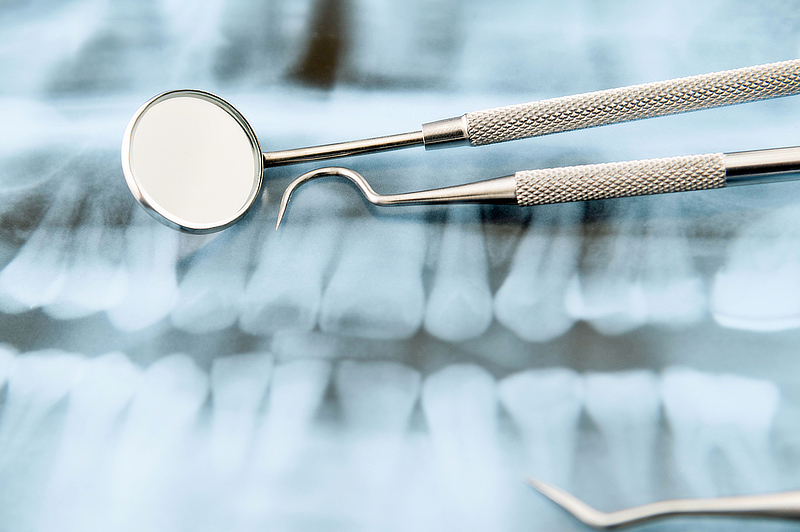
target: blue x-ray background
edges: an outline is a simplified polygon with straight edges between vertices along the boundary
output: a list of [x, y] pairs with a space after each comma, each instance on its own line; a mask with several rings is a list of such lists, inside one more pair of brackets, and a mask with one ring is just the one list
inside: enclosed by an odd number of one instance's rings
[[[546, 530], [581, 529], [521, 482], [526, 474], [546, 479], [606, 511], [659, 499], [767, 492], [800, 487], [800, 186], [792, 183], [532, 208], [481, 206], [377, 208], [368, 205], [351, 186], [334, 180], [315, 182], [298, 191], [281, 231], [273, 231], [279, 197], [289, 180], [324, 162], [267, 169], [263, 198], [242, 222], [218, 235], [187, 236], [160, 225], [138, 206], [124, 184], [119, 149], [127, 122], [141, 104], [162, 91], [192, 87], [217, 93], [235, 105], [252, 124], [265, 151], [419, 130], [422, 123], [491, 107], [800, 57], [800, 2], [793, 0], [630, 1], [318, 0], [5, 0], [0, 10], [0, 531], [135, 530]], [[469, 182], [534, 168], [800, 145], [800, 99], [792, 97], [478, 148], [418, 149], [340, 159], [385, 194]], [[706, 520], [659, 524], [664, 529], [776, 528], [773, 523]]]

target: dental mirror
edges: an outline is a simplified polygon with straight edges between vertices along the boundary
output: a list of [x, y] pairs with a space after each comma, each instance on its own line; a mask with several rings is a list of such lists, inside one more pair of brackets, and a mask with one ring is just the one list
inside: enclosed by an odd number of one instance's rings
[[263, 159], [256, 135], [243, 116], [231, 105], [217, 96], [198, 90], [179, 90], [161, 94], [146, 102], [136, 113], [127, 126], [122, 147], [122, 164], [127, 184], [137, 201], [155, 218], [173, 228], [192, 233], [210, 233], [226, 228], [240, 219], [260, 194], [263, 172]]

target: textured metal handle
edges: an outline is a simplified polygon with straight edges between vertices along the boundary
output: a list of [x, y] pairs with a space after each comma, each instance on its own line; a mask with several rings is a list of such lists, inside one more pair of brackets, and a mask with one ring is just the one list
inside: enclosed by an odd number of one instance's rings
[[522, 206], [644, 195], [725, 187], [726, 176], [725, 156], [721, 153], [703, 155], [674, 157], [625, 162], [598, 164], [526, 171], [515, 173], [517, 203]]
[[465, 114], [469, 142], [475, 146], [641, 119], [800, 93], [800, 59], [776, 63], [589, 93], [469, 113]]

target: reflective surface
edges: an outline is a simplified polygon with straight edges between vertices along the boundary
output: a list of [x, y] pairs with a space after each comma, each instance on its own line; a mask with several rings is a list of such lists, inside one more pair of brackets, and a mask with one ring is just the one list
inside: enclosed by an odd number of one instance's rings
[[197, 91], [175, 91], [155, 97], [141, 108], [131, 120], [123, 140], [122, 163], [128, 185], [135, 198], [159, 219], [174, 227], [193, 232], [209, 232], [224, 228], [243, 216], [255, 200], [261, 187], [262, 171], [261, 151], [254, 133], [243, 117], [225, 101], [210, 94]]

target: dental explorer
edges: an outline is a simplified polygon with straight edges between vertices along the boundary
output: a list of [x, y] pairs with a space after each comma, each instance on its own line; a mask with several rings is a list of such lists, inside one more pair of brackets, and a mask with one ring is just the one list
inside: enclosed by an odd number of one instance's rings
[[707, 498], [665, 500], [608, 513], [596, 510], [576, 497], [556, 487], [534, 478], [526, 478], [525, 482], [584, 524], [595, 529], [608, 530], [631, 526], [669, 517], [690, 516], [708, 516], [777, 519], [800, 521], [800, 491], [789, 491], [765, 494]]

